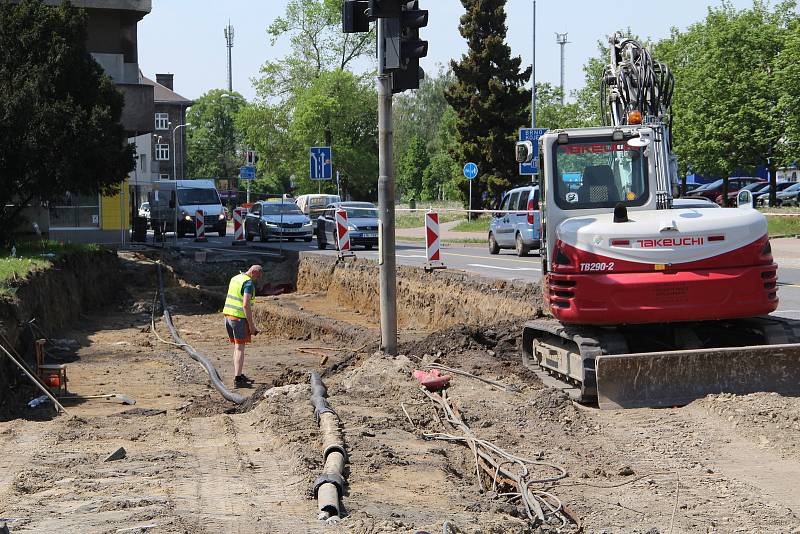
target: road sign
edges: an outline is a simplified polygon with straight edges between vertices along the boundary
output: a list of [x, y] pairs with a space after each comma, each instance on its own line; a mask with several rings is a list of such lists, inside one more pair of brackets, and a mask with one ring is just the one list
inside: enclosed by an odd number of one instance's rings
[[530, 163], [523, 163], [519, 165], [519, 175], [534, 175], [539, 173], [538, 164], [539, 155], [538, 152], [538, 141], [541, 136], [545, 134], [548, 130], [544, 128], [521, 128], [519, 132], [519, 141], [531, 141], [533, 145], [533, 157]]
[[255, 178], [256, 170], [254, 166], [240, 166], [240, 172], [239, 176], [240, 180], [254, 180]]
[[310, 180], [331, 180], [333, 176], [332, 167], [332, 151], [331, 147], [312, 147], [310, 150]]
[[477, 177], [479, 172], [478, 167], [475, 163], [469, 162], [464, 167], [463, 171], [464, 175], [467, 179], [471, 180]]

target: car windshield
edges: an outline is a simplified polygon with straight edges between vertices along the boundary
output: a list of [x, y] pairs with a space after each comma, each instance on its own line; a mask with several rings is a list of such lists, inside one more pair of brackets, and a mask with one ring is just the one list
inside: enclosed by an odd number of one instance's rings
[[630, 206], [640, 206], [647, 202], [649, 196], [647, 159], [641, 147], [633, 147], [621, 142], [610, 142], [602, 139], [577, 141], [564, 145], [555, 145], [555, 196], [557, 204], [563, 209], [568, 210], [613, 207], [620, 203]]
[[370, 208], [362, 208], [344, 207], [347, 214], [348, 218], [378, 218], [378, 213], [376, 209]]
[[196, 205], [216, 205], [221, 204], [219, 197], [215, 189], [202, 188], [180, 188], [178, 191], [178, 196], [179, 204], [183, 206]]
[[755, 182], [750, 184], [749, 184], [741, 189], [741, 190], [745, 190], [752, 191], [760, 190], [765, 185], [761, 182]]
[[783, 192], [794, 192], [800, 189], [800, 183], [796, 183], [786, 188]]
[[285, 214], [298, 215], [303, 214], [297, 206], [293, 204], [273, 203], [262, 204], [262, 215], [276, 215]]
[[715, 181], [704, 185], [695, 190], [694, 192], [704, 191], [720, 187], [722, 185], [723, 181], [722, 179], [719, 179]]

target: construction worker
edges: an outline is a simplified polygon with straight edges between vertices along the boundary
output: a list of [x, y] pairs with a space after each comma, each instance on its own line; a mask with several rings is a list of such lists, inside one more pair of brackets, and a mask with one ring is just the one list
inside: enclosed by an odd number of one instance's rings
[[241, 273], [233, 277], [230, 281], [223, 313], [225, 317], [225, 323], [230, 342], [234, 344], [233, 356], [234, 372], [234, 388], [249, 387], [254, 382], [243, 374], [243, 369], [245, 350], [245, 345], [251, 342], [251, 337], [259, 333], [253, 319], [252, 304], [255, 297], [255, 283], [261, 278], [263, 268], [259, 265], [252, 265], [245, 273]]

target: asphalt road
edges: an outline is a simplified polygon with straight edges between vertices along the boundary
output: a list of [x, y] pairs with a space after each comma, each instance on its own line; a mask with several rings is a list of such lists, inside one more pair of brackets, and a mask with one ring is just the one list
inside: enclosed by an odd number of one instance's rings
[[[490, 255], [485, 246], [443, 246], [441, 251], [444, 264], [451, 270], [460, 270], [488, 277], [509, 280], [516, 279], [532, 282], [538, 281], [541, 276], [541, 268], [538, 254], [525, 258], [517, 257], [513, 250], [501, 250], [500, 255]], [[233, 247], [230, 235], [224, 238], [208, 235], [208, 243], [195, 243], [192, 238], [179, 239], [180, 247], [207, 249], [217, 252], [258, 255], [262, 254], [273, 255], [279, 254], [281, 249], [300, 251], [310, 251], [330, 255], [336, 255], [336, 251], [331, 248], [322, 251], [317, 249], [316, 239], [309, 243], [303, 242], [275, 242], [261, 243], [257, 241], [251, 242], [245, 247]], [[780, 305], [775, 314], [785, 317], [800, 320], [800, 268], [796, 259], [792, 258], [789, 262], [793, 267], [779, 267], [779, 291]], [[421, 267], [426, 263], [425, 248], [423, 242], [398, 241], [396, 255], [398, 264]], [[377, 260], [378, 254], [376, 250], [369, 251], [355, 248], [356, 257]], [[781, 266], [781, 257], [776, 257], [776, 262]], [[171, 242], [170, 235], [167, 242]]]

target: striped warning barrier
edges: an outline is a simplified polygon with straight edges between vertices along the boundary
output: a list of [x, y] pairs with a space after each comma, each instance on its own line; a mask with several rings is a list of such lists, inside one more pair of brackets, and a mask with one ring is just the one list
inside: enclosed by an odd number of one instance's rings
[[195, 242], [207, 242], [205, 235], [204, 210], [196, 210], [195, 215]]
[[439, 217], [437, 212], [429, 211], [425, 214], [426, 242], [426, 247], [427, 261], [425, 267], [426, 272], [435, 269], [442, 269], [447, 268], [441, 260], [440, 241], [440, 236]]
[[234, 230], [233, 246], [241, 245], [245, 245], [246, 243], [244, 234], [243, 217], [244, 210], [241, 208], [235, 208], [233, 212]]
[[351, 251], [351, 245], [346, 210], [340, 208], [336, 210], [335, 215], [336, 230], [339, 255], [340, 259], [347, 256], [355, 256]]

